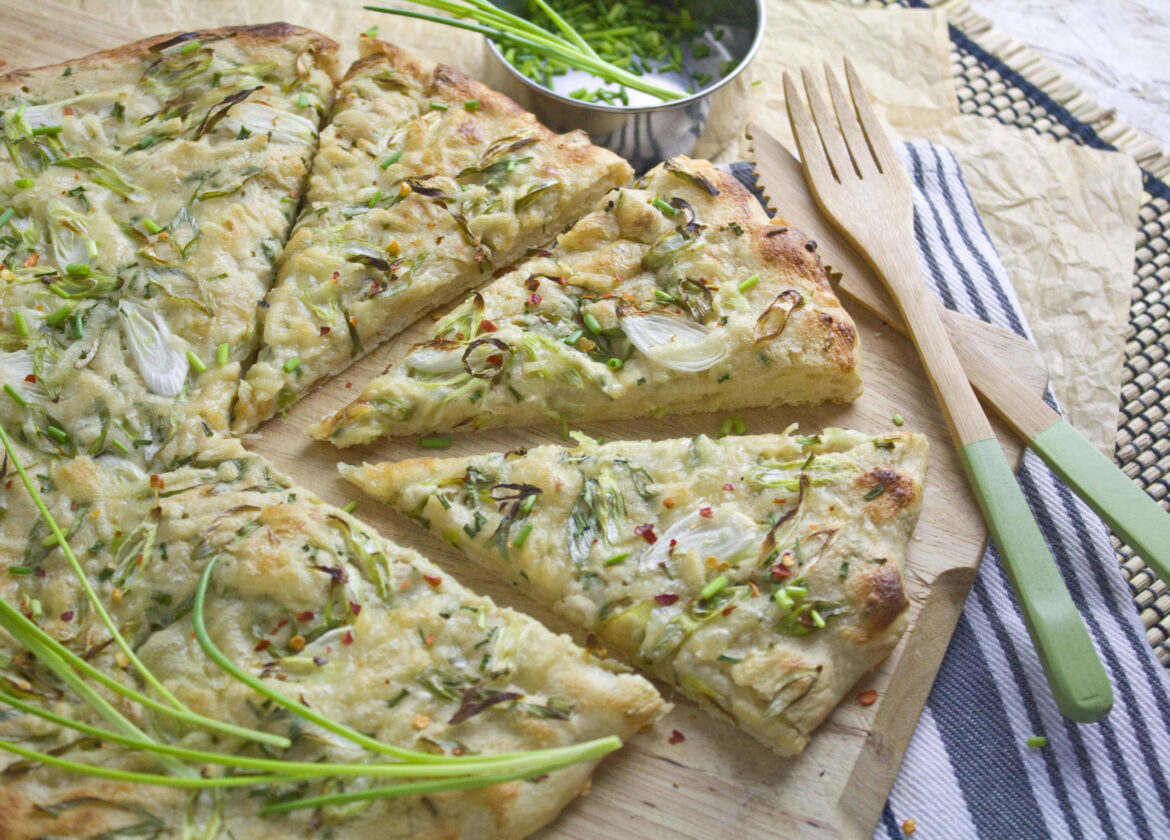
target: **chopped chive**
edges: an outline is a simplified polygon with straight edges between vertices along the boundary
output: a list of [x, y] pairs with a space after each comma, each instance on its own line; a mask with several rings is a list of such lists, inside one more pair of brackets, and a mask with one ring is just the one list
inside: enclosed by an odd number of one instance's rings
[[342, 510], [347, 513], [352, 513], [356, 509], [357, 505], [357, 501], [353, 500], [348, 503], [342, 507]]
[[895, 425], [900, 426], [904, 425], [904, 419], [899, 413], [895, 413], [892, 419]]
[[794, 606], [795, 602], [786, 589], [782, 588], [776, 590], [773, 595], [774, 599], [779, 606], [786, 610], [790, 610]]
[[885, 488], [884, 484], [879, 484], [866, 493], [864, 497], [867, 502], [877, 498], [879, 496], [884, 492]]
[[14, 184], [18, 189], [25, 189], [33, 187], [35, 183], [34, 179], [26, 177], [23, 177], [15, 179]]
[[427, 436], [419, 439], [419, 446], [423, 448], [440, 449], [444, 449], [448, 448], [452, 445], [452, 441], [450, 437], [438, 436]]
[[531, 512], [535, 504], [536, 498], [536, 494], [534, 493], [525, 498], [520, 507], [518, 513], [521, 516], [526, 516]]
[[808, 614], [815, 627], [822, 630], [826, 624], [825, 619], [820, 614], [816, 608], [810, 609]]
[[13, 387], [12, 385], [6, 383], [3, 387], [4, 392], [15, 402], [22, 408], [27, 407], [28, 403], [26, 399], [17, 391]]
[[8, 223], [15, 215], [15, 210], [10, 207], [1, 212], [0, 213], [0, 227], [2, 227]]
[[46, 324], [54, 327], [58, 326], [68, 318], [72, 313], [74, 307], [70, 304], [66, 304], [51, 312], [45, 319]]
[[361, 33], [367, 37], [374, 38], [378, 37], [378, 27], [379, 26], [375, 25]]
[[194, 368], [197, 372], [202, 373], [207, 370], [206, 364], [202, 360], [193, 350], [188, 350], [186, 353], [186, 357], [192, 368]]
[[739, 292], [743, 293], [748, 291], [754, 287], [759, 281], [761, 277], [757, 274], [753, 274], [753, 275], [741, 282], [738, 286]]
[[84, 263], [68, 263], [66, 266], [66, 274], [73, 275], [85, 276], [90, 274], [92, 270], [88, 264]]
[[533, 523], [526, 523], [521, 529], [511, 544], [517, 548], [522, 547], [533, 529]]
[[54, 135], [61, 133], [64, 128], [60, 125], [53, 125], [51, 126], [42, 126], [34, 127], [31, 132], [33, 136]]
[[396, 151], [389, 157], [380, 164], [380, 168], [384, 170], [399, 160], [402, 156], [404, 152], [404, 149], [400, 149]]
[[445, 111], [449, 109], [449, 106], [445, 104], [437, 102], [429, 102], [427, 106], [433, 110]]
[[582, 100], [588, 96], [589, 92], [586, 88], [579, 88], [569, 93], [570, 97], [575, 99]]
[[661, 199], [656, 197], [651, 204], [665, 214], [673, 216], [678, 214], [678, 209]]
[[605, 562], [605, 567], [610, 567], [621, 563], [629, 557], [630, 552], [621, 552], [608, 558]]
[[847, 578], [850, 566], [849, 561], [843, 561], [839, 568], [838, 578], [843, 580]]
[[28, 337], [30, 334], [27, 322], [22, 312], [18, 310], [13, 312], [13, 317], [18, 334], [23, 337]]
[[727, 577], [721, 574], [705, 586], [700, 595], [700, 600], [707, 600], [713, 597], [724, 589], [728, 585], [729, 581]]
[[575, 345], [577, 341], [583, 336], [583, 330], [576, 330], [564, 339], [564, 343], [571, 346]]
[[200, 48], [201, 44], [199, 40], [194, 40], [180, 46], [179, 54], [188, 54]]
[[655, 289], [655, 295], [658, 300], [662, 302], [671, 303], [675, 302], [675, 298], [668, 293], [660, 289]]
[[298, 97], [297, 103], [299, 108], [304, 108], [308, 107], [309, 103], [308, 97], [306, 93], [300, 93]]
[[31, 575], [34, 570], [32, 566], [24, 565], [9, 566], [7, 571], [11, 575]]
[[597, 334], [601, 332], [601, 327], [595, 316], [590, 313], [586, 313], [583, 317], [583, 322], [585, 325], [592, 333]]
[[148, 217], [142, 220], [143, 227], [151, 234], [157, 234], [161, 232], [162, 228], [151, 219]]
[[92, 239], [86, 239], [86, 249], [88, 258], [92, 261], [97, 258], [99, 251], [97, 242]]
[[226, 341], [218, 345], [217, 350], [217, 363], [222, 366], [227, 364], [229, 360], [230, 346]]
[[786, 588], [789, 595], [795, 598], [802, 598], [807, 595], [807, 586], [802, 584], [790, 584]]
[[119, 440], [115, 439], [112, 441], [112, 445], [117, 449], [124, 455], [129, 454], [129, 448], [123, 443]]
[[68, 433], [54, 425], [49, 425], [46, 429], [47, 434], [56, 440], [61, 443], [68, 441]]
[[1030, 736], [1026, 739], [1026, 744], [1028, 747], [1041, 748], [1047, 746], [1047, 740], [1046, 736], [1039, 736], [1036, 735]]
[[607, 367], [614, 371], [622, 369], [624, 363], [622, 359], [615, 357], [609, 357], [606, 362]]
[[299, 357], [293, 356], [286, 360], [283, 365], [283, 370], [287, 373], [291, 373], [299, 368], [300, 364]]
[[373, 195], [368, 199], [367, 204], [368, 208], [373, 208], [381, 200], [382, 194], [380, 189], [376, 189]]
[[735, 433], [738, 435], [744, 435], [747, 431], [746, 424], [741, 415], [737, 414], [730, 417]]
[[750, 83], [751, 88], [752, 87], [756, 87], [763, 83], [763, 79], [758, 79]]
[[481, 105], [480, 101], [477, 99], [471, 99], [464, 102], [464, 106], [465, 110], [470, 111], [474, 111], [480, 109]]

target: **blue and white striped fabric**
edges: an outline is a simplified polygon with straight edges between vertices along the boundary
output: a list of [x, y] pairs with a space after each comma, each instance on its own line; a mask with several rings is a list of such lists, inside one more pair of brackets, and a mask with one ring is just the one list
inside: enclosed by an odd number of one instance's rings
[[[1151, 651], [1102, 522], [1028, 450], [1018, 476], [1115, 687], [1115, 708], [1103, 722], [1087, 725], [1068, 722], [1058, 713], [993, 545], [989, 548], [874, 837], [901, 840], [903, 821], [914, 818], [921, 836], [943, 838], [1167, 838], [1170, 832], [1170, 681]], [[1017, 298], [966, 189], [957, 161], [947, 150], [919, 141], [900, 149], [915, 188], [915, 225], [922, 265], [929, 284], [949, 308], [998, 324], [1030, 338]], [[1046, 748], [1027, 748], [1028, 735], [1046, 735]]]
[[[1104, 722], [1086, 725], [1068, 722], [1058, 712], [994, 547], [989, 547], [873, 840], [904, 840], [903, 823], [915, 819], [916, 838], [1083, 839], [1153, 840], [1170, 836], [1170, 679], [1149, 647], [1133, 601], [1115, 559], [1106, 526], [1029, 450], [1017, 475], [1114, 684], [1115, 706]], [[946, 150], [924, 141], [904, 145], [899, 149], [914, 186], [916, 234], [926, 281], [947, 307], [1032, 337], [1012, 286], [976, 211], [955, 158]], [[1027, 748], [1026, 739], [1034, 734], [1048, 737], [1045, 748]], [[749, 165], [731, 167], [749, 185], [754, 180]]]

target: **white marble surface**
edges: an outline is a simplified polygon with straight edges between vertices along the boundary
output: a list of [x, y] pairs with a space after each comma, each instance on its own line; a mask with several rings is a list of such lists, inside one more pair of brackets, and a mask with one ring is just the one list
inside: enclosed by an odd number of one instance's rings
[[993, 21], [997, 28], [1043, 55], [1052, 65], [1102, 105], [1114, 108], [1125, 122], [1157, 138], [1165, 150], [1170, 151], [1170, 0], [973, 0], [972, 9]]

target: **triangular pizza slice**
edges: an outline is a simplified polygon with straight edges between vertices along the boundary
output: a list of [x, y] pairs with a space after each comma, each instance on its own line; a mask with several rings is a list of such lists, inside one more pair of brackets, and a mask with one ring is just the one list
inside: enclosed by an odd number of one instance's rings
[[761, 206], [735, 178], [705, 162], [679, 157], [658, 166], [630, 188], [614, 190], [548, 250], [491, 283], [436, 325], [429, 338], [364, 389], [357, 401], [312, 428], [309, 434], [345, 447], [382, 436], [564, 420], [573, 421], [703, 411], [777, 403], [806, 404], [854, 399], [860, 392], [857, 330], [835, 297], [813, 243], [788, 225], [771, 224]]
[[280, 264], [278, 279], [265, 303], [263, 346], [242, 387], [233, 418], [237, 431], [247, 430], [291, 404], [314, 383], [349, 366], [352, 361], [412, 323], [422, 313], [460, 295], [565, 230], [612, 187], [628, 182], [633, 174], [625, 160], [590, 143], [582, 131], [557, 136], [505, 96], [466, 76], [388, 44], [362, 37], [362, 57], [339, 86], [337, 104], [315, 160], [306, 205]]
[[0, 412], [7, 427], [50, 455], [110, 452], [158, 466], [191, 454], [208, 437], [225, 433], [243, 365], [256, 351], [258, 312], [291, 224], [317, 141], [318, 124], [331, 105], [336, 44], [318, 33], [280, 23], [161, 36], [59, 65], [0, 76], [0, 382], [10, 391]]
[[425, 459], [341, 468], [344, 477], [389, 504], [585, 630], [597, 633], [642, 668], [668, 682], [719, 717], [731, 720], [784, 756], [800, 752], [811, 732], [859, 678], [891, 652], [906, 624], [902, 569], [920, 506], [927, 461], [926, 438], [908, 432], [874, 437], [837, 428], [804, 437], [791, 429], [785, 434], [597, 444], [580, 434], [576, 449], [551, 446], [465, 458]]

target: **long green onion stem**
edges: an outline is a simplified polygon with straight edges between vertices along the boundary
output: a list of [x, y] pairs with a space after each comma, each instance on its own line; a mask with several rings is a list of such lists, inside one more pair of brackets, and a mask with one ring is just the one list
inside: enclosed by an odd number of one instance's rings
[[[476, 32], [494, 40], [522, 46], [537, 54], [558, 59], [578, 69], [587, 71], [607, 81], [614, 82], [652, 95], [666, 101], [682, 98], [685, 94], [653, 83], [645, 78], [601, 59], [578, 35], [576, 41], [559, 37], [524, 19], [501, 10], [485, 0], [467, 0], [468, 5], [450, 0], [410, 0], [422, 6], [449, 13], [457, 17], [445, 17], [407, 10], [365, 5], [367, 10], [425, 20]], [[552, 13], [554, 21], [559, 21], [558, 26], [572, 30], [560, 17]], [[457, 18], [469, 18], [477, 23], [468, 23]]]

